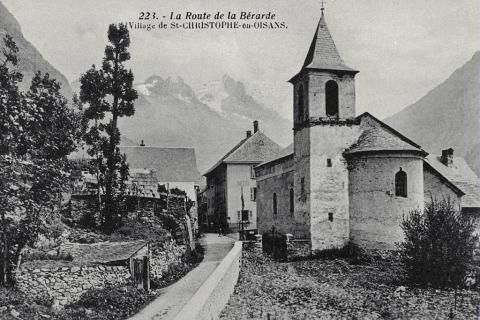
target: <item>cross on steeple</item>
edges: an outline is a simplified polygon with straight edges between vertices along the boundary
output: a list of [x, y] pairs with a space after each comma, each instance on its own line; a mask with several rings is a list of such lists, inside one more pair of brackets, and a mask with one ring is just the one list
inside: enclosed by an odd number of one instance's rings
[[323, 16], [324, 8], [324, 0], [321, 0], [321, 10]]

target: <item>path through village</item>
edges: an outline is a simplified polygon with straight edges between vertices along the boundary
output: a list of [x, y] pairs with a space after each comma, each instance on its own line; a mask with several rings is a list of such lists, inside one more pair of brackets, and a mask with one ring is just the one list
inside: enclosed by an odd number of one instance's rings
[[215, 234], [206, 234], [200, 239], [200, 243], [205, 249], [204, 259], [196, 268], [191, 271], [184, 277], [175, 283], [168, 287], [161, 289], [158, 299], [157, 298], [129, 320], [173, 320], [178, 313], [179, 313], [219, 264], [232, 248], [234, 243], [233, 239]]

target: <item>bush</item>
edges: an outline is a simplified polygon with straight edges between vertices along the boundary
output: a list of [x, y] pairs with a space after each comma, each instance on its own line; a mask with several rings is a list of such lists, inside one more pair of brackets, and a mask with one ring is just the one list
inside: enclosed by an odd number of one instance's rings
[[432, 199], [426, 206], [423, 213], [418, 210], [411, 211], [406, 219], [402, 222], [401, 226], [405, 233], [405, 241], [399, 245], [403, 261], [410, 281], [414, 284], [422, 286], [431, 286], [436, 288], [451, 287], [455, 288], [463, 286], [470, 265], [473, 261], [473, 252], [477, 238], [473, 235], [474, 227], [473, 220], [468, 216], [457, 211], [449, 199], [440, 201]]
[[68, 306], [66, 312], [70, 315], [77, 314], [83, 319], [81, 310], [86, 309], [92, 310], [98, 315], [94, 318], [103, 319], [121, 319], [126, 318], [138, 312], [140, 308], [150, 301], [155, 295], [148, 293], [142, 289], [139, 289], [129, 286], [123, 287], [109, 287], [101, 289], [97, 289], [89, 290], [81, 296], [80, 300], [75, 303]]

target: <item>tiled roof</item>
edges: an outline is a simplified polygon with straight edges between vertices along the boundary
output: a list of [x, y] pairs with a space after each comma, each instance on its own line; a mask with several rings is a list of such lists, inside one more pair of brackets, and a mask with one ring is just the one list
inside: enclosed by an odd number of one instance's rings
[[357, 141], [345, 151], [345, 155], [349, 155], [372, 152], [405, 152], [416, 153], [425, 157], [428, 154], [418, 145], [392, 128], [368, 113], [365, 113], [357, 117], [360, 122], [361, 133]]
[[120, 152], [126, 154], [128, 164], [131, 169], [155, 169], [157, 178], [159, 182], [200, 182], [201, 176], [197, 168], [195, 152], [194, 148], [167, 148], [159, 147], [137, 146], [120, 146]]
[[480, 180], [462, 157], [454, 157], [452, 166], [447, 166], [442, 163], [438, 155], [431, 154], [426, 157], [424, 161], [449, 181], [466, 194], [461, 199], [461, 207], [476, 208], [480, 207]]
[[137, 241], [117, 242], [103, 242], [90, 244], [70, 243], [61, 244], [60, 250], [61, 254], [68, 254], [72, 256], [73, 262], [82, 263], [106, 263], [127, 260], [138, 251], [142, 248], [147, 245], [148, 242], [143, 240], [135, 240]]
[[281, 147], [275, 142], [269, 138], [261, 131], [258, 131], [251, 136], [242, 140], [233, 148], [228, 152], [212, 167], [203, 175], [207, 175], [223, 163], [262, 163], [265, 159], [270, 158], [276, 155], [281, 151]]

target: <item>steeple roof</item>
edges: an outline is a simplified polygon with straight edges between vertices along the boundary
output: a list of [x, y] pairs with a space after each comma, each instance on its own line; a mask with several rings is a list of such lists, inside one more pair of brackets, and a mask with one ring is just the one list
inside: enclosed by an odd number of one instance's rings
[[323, 11], [322, 9], [321, 17], [304, 62], [300, 73], [306, 69], [329, 70], [333, 70], [357, 73], [358, 71], [346, 66], [336, 47], [331, 34], [328, 28]]

